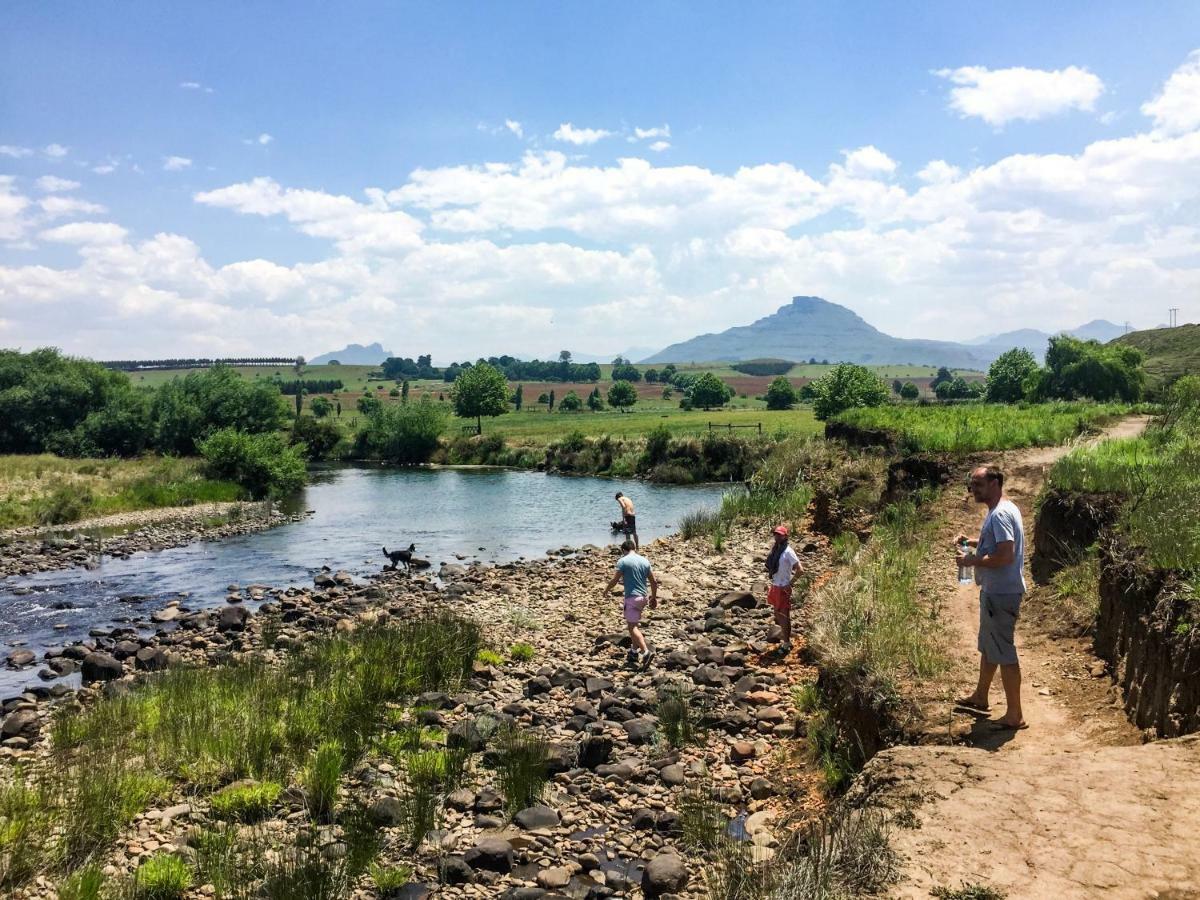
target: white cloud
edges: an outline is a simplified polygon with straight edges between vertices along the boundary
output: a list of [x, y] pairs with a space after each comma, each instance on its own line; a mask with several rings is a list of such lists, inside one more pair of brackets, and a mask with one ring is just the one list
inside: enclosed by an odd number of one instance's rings
[[116, 163], [109, 162], [91, 167], [94, 174], [102, 174], [100, 175], [110, 174], [118, 168]]
[[953, 181], [961, 175], [961, 169], [942, 160], [932, 160], [916, 174], [919, 179], [930, 184], [945, 184]]
[[[0, 175], [0, 240], [13, 241], [19, 239], [25, 231], [26, 225], [24, 218], [24, 213], [31, 203], [28, 198], [17, 192], [15, 185], [15, 177], [6, 175]], [[4, 295], [0, 295], [1, 301]]]
[[1179, 134], [1200, 128], [1200, 49], [1192, 52], [1187, 61], [1172, 73], [1157, 96], [1141, 106], [1141, 112], [1154, 120], [1155, 129], [1165, 134]]
[[648, 146], [651, 151], [660, 152], [670, 149], [671, 145], [669, 141], [663, 140], [657, 140], [648, 145]]
[[612, 136], [613, 132], [601, 129], [577, 128], [568, 122], [560, 125], [553, 135], [556, 140], [580, 146], [593, 144], [605, 138]]
[[889, 174], [895, 171], [897, 163], [880, 150], [872, 145], [868, 145], [852, 151], [843, 151], [846, 171], [855, 176], [868, 176], [876, 174]]
[[669, 125], [665, 124], [661, 126], [645, 129], [637, 127], [634, 128], [634, 140], [643, 140], [655, 138], [664, 139], [670, 138], [671, 134]]
[[38, 188], [44, 192], [69, 192], [77, 189], [81, 186], [79, 182], [50, 175], [37, 178], [36, 184]]
[[259, 134], [254, 140], [254, 143], [263, 146], [270, 144], [274, 139], [272, 135], [264, 132]]
[[0, 155], [7, 156], [11, 158], [24, 158], [32, 155], [34, 151], [30, 148], [11, 145], [0, 145]]
[[37, 206], [50, 218], [87, 214], [96, 214], [106, 212], [106, 208], [102, 205], [72, 197], [53, 195], [39, 200]]
[[518, 121], [510, 119], [506, 119], [504, 124], [506, 129], [519, 138], [523, 138], [524, 136], [522, 124]]
[[171, 155], [163, 158], [163, 164], [162, 168], [166, 171], [180, 171], [190, 167], [193, 161], [189, 158]]
[[127, 232], [124, 228], [114, 223], [88, 221], [67, 224], [43, 231], [38, 236], [43, 240], [59, 243], [86, 245], [94, 244], [98, 245], [117, 244], [124, 240]]
[[1018, 67], [991, 70], [982, 66], [967, 66], [954, 69], [937, 70], [935, 74], [952, 82], [956, 87], [951, 89], [949, 106], [963, 117], [977, 117], [997, 127], [1015, 120], [1038, 120], [1074, 109], [1092, 111], [1105, 86], [1100, 78], [1086, 69], [1074, 66], [1056, 70], [1043, 70]]
[[198, 91], [209, 94], [213, 93], [213, 89], [201, 83], [194, 81], [185, 81], [179, 83], [179, 88], [186, 90]]
[[58, 159], [65, 157], [69, 153], [69, 149], [62, 145], [55, 143], [51, 143], [44, 148], [44, 152], [47, 157]]

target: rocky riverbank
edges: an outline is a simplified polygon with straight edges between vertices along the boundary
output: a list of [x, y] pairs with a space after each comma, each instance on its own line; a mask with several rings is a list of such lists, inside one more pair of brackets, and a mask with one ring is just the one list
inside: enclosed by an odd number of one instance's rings
[[[660, 608], [648, 614], [647, 636], [658, 653], [646, 672], [625, 667], [626, 635], [618, 596], [601, 594], [616, 552], [595, 548], [502, 567], [443, 565], [437, 579], [388, 571], [362, 584], [346, 573], [321, 573], [312, 588], [277, 590], [263, 584], [230, 590], [229, 603], [217, 609], [188, 610], [184, 601], [150, 615], [160, 630], [147, 639], [130, 626], [101, 631], [82, 644], [50, 651], [44, 665], [54, 675], [81, 670], [85, 685], [76, 695], [55, 680], [3, 703], [1, 754], [7, 764], [37, 765], [46, 758], [46, 735], [53, 708], [118, 691], [144, 671], [260, 654], [271, 660], [303, 647], [319, 633], [348, 632], [378, 620], [402, 620], [443, 608], [476, 620], [503, 662], [477, 661], [471, 681], [460, 693], [421, 696], [422, 722], [446, 730], [448, 744], [471, 751], [466, 784], [446, 798], [443, 819], [413, 855], [384, 848], [387, 863], [414, 867], [406, 897], [511, 897], [702, 896], [703, 859], [684, 844], [684, 797], [712, 797], [756, 859], [771, 858], [787, 825], [809, 816], [823, 804], [815, 776], [796, 763], [804, 722], [795, 714], [790, 695], [793, 686], [816, 675], [796, 657], [781, 661], [767, 652], [770, 615], [762, 600], [763, 536], [736, 530], [718, 554], [705, 542], [668, 538], [646, 547], [663, 586]], [[193, 857], [196, 830], [212, 819], [207, 796], [183, 789], [136, 818], [104, 862], [110, 875], [129, 873], [147, 855], [169, 851]], [[550, 741], [550, 784], [540, 803], [505, 817], [496, 774], [488, 764], [488, 735], [507, 723]], [[399, 772], [383, 756], [368, 755], [345, 778], [342, 791], [366, 806], [385, 835], [401, 824]], [[672, 749], [664, 739], [659, 704], [665, 688], [681, 687], [702, 729], [697, 740]], [[284, 831], [305, 815], [303, 803], [287, 791], [263, 829]], [[802, 555], [814, 575], [826, 567], [825, 544], [801, 541]], [[532, 659], [516, 662], [507, 650], [517, 640], [533, 646]], [[49, 885], [40, 881], [18, 896], [51, 898]], [[357, 896], [381, 896], [365, 884]]]
[[[164, 550], [203, 540], [212, 540], [263, 530], [300, 519], [305, 515], [284, 513], [261, 502], [203, 503], [188, 507], [162, 508], [114, 515], [47, 529], [22, 528], [0, 533], [0, 578], [79, 567], [92, 567], [98, 563], [98, 555], [125, 559], [135, 553]], [[118, 528], [118, 534], [106, 533]]]

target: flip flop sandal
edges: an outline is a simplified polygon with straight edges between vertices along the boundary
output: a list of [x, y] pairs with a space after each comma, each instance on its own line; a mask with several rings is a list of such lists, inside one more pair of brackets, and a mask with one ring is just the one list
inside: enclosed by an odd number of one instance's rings
[[1013, 725], [999, 720], [995, 720], [989, 724], [989, 730], [996, 732], [1015, 731], [1024, 730], [1028, 728], [1028, 724], [1024, 722], [1017, 725]]

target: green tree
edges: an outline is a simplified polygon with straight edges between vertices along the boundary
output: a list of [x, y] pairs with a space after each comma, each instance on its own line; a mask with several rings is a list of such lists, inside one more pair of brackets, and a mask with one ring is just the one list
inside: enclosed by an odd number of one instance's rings
[[546, 392], [542, 392], [538, 397], [536, 402], [540, 405], [547, 405], [550, 401], [550, 394]]
[[514, 392], [512, 400], [516, 411], [521, 411], [523, 404], [523, 385], [518, 384]]
[[892, 390], [894, 394], [899, 395], [902, 393], [903, 385], [899, 378], [895, 378], [892, 383]]
[[797, 394], [790, 381], [785, 376], [779, 376], [770, 383], [765, 396], [767, 408], [771, 410], [783, 410], [790, 409], [797, 402]]
[[633, 406], [637, 401], [637, 391], [629, 381], [620, 380], [614, 382], [607, 392], [607, 400], [609, 405], [622, 412], [626, 409]]
[[377, 458], [400, 465], [420, 464], [428, 461], [438, 446], [439, 439], [448, 426], [449, 412], [444, 404], [438, 403], [423, 395], [418, 401], [408, 404], [393, 405], [374, 410], [355, 437], [355, 453], [360, 456]]
[[194, 372], [166, 383], [155, 393], [151, 408], [155, 432], [154, 444], [160, 451], [188, 455], [196, 453], [199, 443], [215, 431], [228, 428], [251, 434], [272, 432], [282, 428], [287, 418], [287, 408], [275, 383], [266, 379], [244, 379], [228, 366], [218, 365], [201, 372]]
[[595, 387], [589, 395], [587, 401], [587, 406], [594, 412], [602, 410], [604, 406], [604, 402], [601, 395], [599, 387]]
[[477, 418], [477, 431], [482, 434], [482, 416], [495, 417], [508, 412], [509, 396], [508, 384], [503, 373], [484, 361], [463, 371], [455, 382], [452, 395], [456, 415], [462, 418]]
[[1000, 355], [991, 365], [988, 372], [986, 395], [988, 401], [995, 403], [1015, 403], [1021, 401], [1024, 397], [1026, 382], [1037, 372], [1039, 365], [1031, 352], [1023, 348], [1014, 348]]
[[319, 420], [310, 416], [302, 416], [295, 424], [290, 443], [303, 445], [305, 457], [311, 461], [327, 459], [342, 442], [340, 427], [332, 421]]
[[313, 416], [319, 419], [324, 418], [332, 413], [333, 409], [333, 405], [328, 398], [321, 396], [314, 397], [309, 405]]
[[692, 405], [707, 410], [714, 406], [719, 407], [725, 405], [734, 395], [733, 390], [714, 374], [709, 372], [701, 375], [692, 383], [689, 394]]
[[250, 434], [231, 428], [224, 428], [214, 432], [200, 444], [199, 450], [205, 461], [204, 470], [209, 477], [236, 482], [255, 498], [284, 496], [300, 488], [306, 482], [306, 470], [303, 445], [287, 446], [279, 433]]
[[336, 416], [340, 419], [342, 411], [342, 407], [340, 399], [337, 400], [335, 405], [336, 407]]
[[583, 407], [583, 402], [574, 391], [569, 391], [562, 399], [559, 403], [559, 407], [560, 411], [573, 412], [579, 411]]
[[401, 392], [401, 403], [407, 403], [409, 397], [410, 387], [410, 382], [406, 379], [402, 381]]
[[1037, 401], [1056, 399], [1088, 399], [1103, 401], [1135, 402], [1141, 398], [1144, 388], [1145, 374], [1142, 368], [1143, 356], [1139, 349], [1121, 344], [1101, 344], [1096, 341], [1085, 341], [1065, 335], [1058, 335], [1050, 339], [1044, 368], [1031, 375], [1026, 384], [1027, 398]]
[[363, 415], [371, 415], [382, 407], [382, 401], [373, 395], [365, 394], [358, 399], [356, 406], [358, 412]]
[[626, 361], [620, 364], [613, 365], [611, 376], [614, 382], [619, 381], [625, 381], [633, 383], [641, 381], [642, 375], [640, 371], [634, 366]]
[[555, 404], [555, 392], [552, 388], [548, 394], [547, 405], [548, 403], [548, 412], [553, 412]]
[[905, 400], [915, 400], [919, 398], [920, 394], [920, 390], [913, 382], [909, 381], [902, 386], [900, 393], [901, 398]]
[[854, 364], [844, 363], [835, 366], [823, 376], [812, 383], [814, 410], [816, 418], [823, 420], [851, 408], [885, 405], [889, 396], [888, 388], [881, 378], [866, 367]]
[[654, 368], [648, 368], [643, 375], [645, 381], [648, 383], [657, 383], [660, 379], [660, 374], [658, 370]]
[[930, 390], [936, 392], [938, 386], [942, 383], [952, 381], [954, 376], [952, 372], [946, 367], [942, 365], [937, 371], [933, 379], [930, 384]]
[[951, 400], [972, 399], [981, 396], [984, 390], [983, 385], [978, 382], [969, 382], [960, 376], [955, 376], [952, 380], [940, 382], [935, 390], [936, 397], [942, 400]]
[[672, 399], [673, 393], [671, 386], [669, 384], [664, 387], [662, 393], [662, 400], [668, 400]]

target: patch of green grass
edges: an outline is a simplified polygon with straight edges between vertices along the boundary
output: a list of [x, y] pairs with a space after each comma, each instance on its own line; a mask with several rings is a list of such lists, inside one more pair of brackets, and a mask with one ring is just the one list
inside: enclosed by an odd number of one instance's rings
[[523, 662], [531, 661], [534, 657], [536, 652], [534, 646], [526, 642], [516, 642], [510, 648], [509, 652], [511, 657], [514, 661]]
[[412, 868], [405, 866], [384, 866], [377, 864], [372, 864], [369, 869], [370, 876], [377, 889], [385, 896], [400, 889], [411, 880]]
[[930, 891], [931, 896], [944, 900], [1003, 900], [1008, 895], [1003, 891], [983, 884], [963, 882], [959, 888], [955, 889], [941, 886], [935, 887]]
[[154, 855], [140, 864], [133, 878], [133, 900], [177, 900], [193, 885], [194, 874], [190, 866], [178, 856], [166, 853]]
[[836, 559], [843, 565], [849, 565], [863, 544], [855, 532], [845, 532], [835, 537], [832, 542], [832, 547]]
[[827, 582], [815, 595], [813, 620], [808, 637], [822, 668], [863, 674], [885, 686], [904, 676], [929, 677], [945, 669], [946, 659], [942, 629], [933, 609], [923, 602], [917, 588], [920, 566], [930, 547], [938, 522], [911, 500], [889, 506], [877, 520], [871, 541], [855, 557], [851, 565]]
[[210, 797], [210, 807], [214, 816], [223, 820], [246, 823], [257, 821], [265, 816], [278, 799], [283, 788], [279, 783], [267, 782], [236, 783], [223, 788]]
[[505, 796], [508, 811], [511, 815], [532, 805], [542, 797], [548, 778], [549, 745], [543, 737], [537, 734], [514, 728], [505, 728], [499, 732], [495, 744], [499, 785]]
[[106, 883], [106, 879], [99, 865], [91, 864], [78, 869], [57, 885], [58, 900], [101, 900]]
[[705, 780], [691, 789], [681, 792], [676, 803], [682, 843], [691, 850], [704, 851], [716, 849], [726, 837], [729, 820], [720, 804], [715, 798], [712, 784]]
[[698, 705], [695, 693], [684, 683], [675, 683], [659, 690], [658, 695], [657, 714], [661, 731], [669, 746], [677, 748], [697, 743], [702, 735]]
[[302, 772], [300, 778], [309, 812], [314, 821], [327, 821], [331, 819], [337, 802], [340, 779], [346, 761], [344, 748], [340, 742], [335, 740], [328, 740], [319, 745], [312, 753], [308, 764]]
[[476, 657], [477, 661], [489, 666], [498, 666], [503, 664], [505, 658], [500, 654], [490, 649], [480, 650]]
[[930, 405], [926, 406], [896, 405], [848, 410], [834, 417], [834, 421], [866, 431], [884, 431], [890, 433], [903, 450], [910, 452], [968, 452], [1059, 445], [1079, 436], [1096, 433], [1100, 428], [1129, 411], [1129, 407], [1119, 404], [1101, 404], [1075, 402], [1017, 405], [987, 404]]

